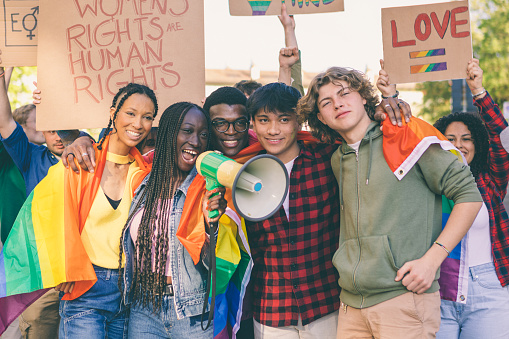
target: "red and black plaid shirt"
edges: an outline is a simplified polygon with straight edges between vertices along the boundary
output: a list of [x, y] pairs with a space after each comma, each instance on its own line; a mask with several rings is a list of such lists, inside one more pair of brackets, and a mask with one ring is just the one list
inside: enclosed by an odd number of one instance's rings
[[502, 286], [509, 285], [509, 219], [503, 203], [509, 178], [509, 153], [503, 148], [500, 137], [500, 133], [509, 126], [500, 110], [488, 93], [484, 98], [473, 101], [475, 105], [480, 108], [480, 115], [486, 126], [490, 140], [488, 160], [488, 170], [480, 173], [476, 179], [477, 185], [489, 212], [490, 229], [492, 246], [492, 252], [497, 275]]
[[338, 274], [332, 264], [332, 258], [338, 247], [339, 237], [339, 211], [338, 186], [330, 164], [330, 157], [338, 145], [305, 145], [300, 142], [301, 150], [299, 155], [295, 160], [290, 177], [289, 200], [289, 219], [282, 206], [270, 219], [260, 222], [247, 222], [250, 245], [254, 262], [252, 277], [254, 288], [254, 318], [263, 325], [278, 327], [297, 325], [300, 313], [303, 326], [339, 309], [339, 297]]

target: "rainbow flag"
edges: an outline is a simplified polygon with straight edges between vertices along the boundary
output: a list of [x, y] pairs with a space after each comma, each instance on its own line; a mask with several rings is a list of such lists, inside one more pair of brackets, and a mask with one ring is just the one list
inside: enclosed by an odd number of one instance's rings
[[[27, 307], [43, 294], [45, 289], [51, 288], [63, 282], [75, 282], [74, 291], [63, 296], [64, 301], [77, 298], [91, 288], [97, 279], [92, 265], [81, 241], [81, 233], [96, 194], [99, 187], [106, 159], [108, 139], [104, 143], [103, 151], [96, 150], [97, 167], [95, 173], [83, 172], [78, 174], [64, 167], [61, 162], [51, 167], [47, 175], [35, 188], [26, 200], [17, 217], [0, 255], [0, 334]], [[131, 194], [149, 172], [150, 166], [145, 163], [137, 150], [132, 148], [131, 153], [140, 168], [130, 179]]]
[[464, 161], [463, 154], [456, 149], [447, 139], [446, 137], [431, 125], [424, 121], [413, 116], [408, 124], [403, 119], [403, 127], [393, 126], [389, 119], [385, 119], [382, 125], [383, 137], [383, 148], [384, 156], [389, 166], [397, 178], [401, 180], [416, 163], [427, 149], [433, 144], [438, 144], [445, 150], [450, 151], [457, 156], [460, 161]]
[[[440, 276], [438, 281], [440, 286], [440, 291], [441, 299], [453, 301], [461, 303], [466, 303], [467, 298], [469, 274], [467, 274], [468, 266], [466, 256], [469, 232], [465, 236], [455, 248], [454, 248], [443, 262], [440, 268]], [[444, 228], [447, 222], [455, 203], [442, 195], [442, 228]]]

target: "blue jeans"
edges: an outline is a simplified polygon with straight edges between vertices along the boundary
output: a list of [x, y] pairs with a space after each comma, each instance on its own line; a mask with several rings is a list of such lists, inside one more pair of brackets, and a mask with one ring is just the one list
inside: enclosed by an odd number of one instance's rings
[[119, 272], [115, 269], [108, 269], [94, 266], [97, 277], [97, 281], [92, 288], [82, 295], [74, 300], [61, 300], [59, 310], [61, 318], [59, 330], [59, 338], [99, 338], [104, 339], [127, 338], [127, 327], [126, 310], [122, 303], [122, 294], [118, 287]]
[[[177, 319], [173, 297], [168, 296], [164, 296], [162, 302], [162, 310], [154, 313], [152, 307], [144, 308], [140, 305], [132, 305], [130, 310], [128, 336], [130, 338], [137, 339], [141, 338], [146, 339], [156, 338], [189, 339], [213, 339], [213, 321], [207, 330], [203, 331], [201, 327], [201, 314], [196, 316], [186, 317], [183, 319]], [[207, 324], [208, 316], [207, 312], [204, 317], [204, 326]]]
[[471, 267], [470, 268], [467, 303], [463, 304], [445, 300], [441, 300], [441, 323], [439, 332], [437, 334], [437, 339], [453, 339], [458, 338], [465, 339], [476, 338], [505, 339], [509, 338], [509, 286], [502, 287], [497, 277], [493, 263], [489, 263]]

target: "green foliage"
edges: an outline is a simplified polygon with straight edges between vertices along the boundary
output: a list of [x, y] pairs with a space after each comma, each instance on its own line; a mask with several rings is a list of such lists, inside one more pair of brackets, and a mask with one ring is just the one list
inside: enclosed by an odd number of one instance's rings
[[[474, 56], [480, 60], [480, 65], [484, 72], [483, 79], [483, 84], [497, 103], [501, 106], [504, 101], [509, 101], [509, 0], [473, 0], [471, 4], [471, 21]], [[450, 113], [451, 103], [451, 82], [443, 81], [441, 82], [427, 82], [416, 85], [416, 89], [424, 91], [422, 116], [426, 121], [434, 122], [440, 117]]]
[[483, 86], [488, 90], [495, 101], [501, 105], [505, 101], [509, 101], [509, 1], [505, 0], [476, 0], [473, 7], [478, 17], [476, 21], [477, 25], [472, 25], [477, 28], [474, 35], [474, 54], [480, 61], [480, 65], [484, 72]]
[[32, 92], [34, 87], [32, 84], [33, 81], [36, 81], [37, 67], [14, 67], [9, 86], [8, 90], [8, 94], [11, 104], [12, 110], [26, 104], [32, 103]]
[[426, 82], [417, 84], [416, 89], [423, 92], [423, 105], [419, 117], [431, 123], [435, 122], [439, 118], [450, 113], [451, 111], [451, 83], [448, 81], [440, 81], [436, 82]]

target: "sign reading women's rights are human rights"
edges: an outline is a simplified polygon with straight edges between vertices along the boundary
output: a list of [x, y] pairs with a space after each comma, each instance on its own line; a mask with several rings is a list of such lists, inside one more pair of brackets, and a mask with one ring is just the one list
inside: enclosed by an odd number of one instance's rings
[[38, 59], [38, 85], [42, 92], [42, 103], [38, 109], [37, 130], [50, 130], [106, 127], [109, 117], [109, 107], [118, 89], [132, 82], [145, 84], [155, 91], [161, 112], [171, 104], [180, 101], [200, 102], [205, 95], [204, 18], [203, 0], [68, 0], [62, 1], [40, 0]]

